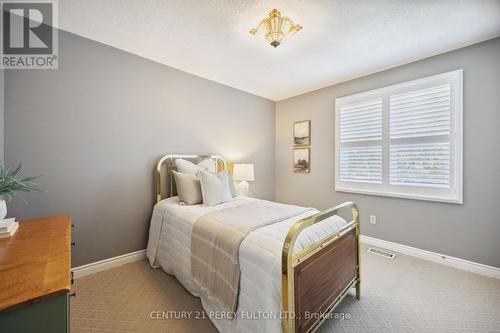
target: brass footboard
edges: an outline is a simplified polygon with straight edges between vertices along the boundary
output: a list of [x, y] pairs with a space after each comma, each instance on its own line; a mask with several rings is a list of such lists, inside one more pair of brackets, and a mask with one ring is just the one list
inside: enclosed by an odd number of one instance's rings
[[[342, 300], [350, 289], [355, 286], [357, 300], [360, 296], [359, 251], [359, 213], [356, 205], [350, 201], [335, 207], [300, 220], [295, 223], [288, 232], [282, 251], [282, 291], [283, 329], [285, 333], [300, 332], [314, 332]], [[307, 248], [297, 253], [293, 253], [294, 245], [301, 231], [312, 225], [348, 209], [352, 211], [353, 220], [335, 233]]]

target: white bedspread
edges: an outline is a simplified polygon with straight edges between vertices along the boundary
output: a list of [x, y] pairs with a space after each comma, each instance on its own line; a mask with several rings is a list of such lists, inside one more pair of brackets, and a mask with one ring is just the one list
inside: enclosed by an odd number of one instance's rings
[[[249, 234], [242, 243], [240, 247], [239, 257], [241, 274], [240, 281], [239, 305], [236, 317], [231, 320], [222, 318], [225, 314], [209, 299], [202, 297], [202, 305], [214, 324], [220, 332], [259, 332], [278, 333], [282, 331], [280, 314], [281, 306], [281, 252], [285, 237], [290, 227], [298, 220], [318, 212], [317, 210], [311, 210], [307, 212], [286, 220], [259, 228]], [[177, 196], [162, 201], [155, 205], [151, 222], [147, 254], [150, 264], [154, 267], [160, 267], [166, 272], [173, 275], [195, 296], [200, 296], [199, 288], [191, 277], [190, 259], [191, 235], [193, 225], [199, 217], [206, 213], [225, 208], [237, 206], [254, 199], [243, 197], [237, 197], [233, 201], [212, 207], [202, 205], [186, 206], [180, 205]], [[338, 216], [334, 216], [305, 230], [299, 235], [294, 251], [304, 248], [325, 237], [346, 225], [346, 221]]]

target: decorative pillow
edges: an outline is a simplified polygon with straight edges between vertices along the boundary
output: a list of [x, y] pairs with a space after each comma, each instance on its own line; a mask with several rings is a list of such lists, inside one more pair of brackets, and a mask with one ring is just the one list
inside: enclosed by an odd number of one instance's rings
[[212, 206], [225, 202], [232, 200], [232, 196], [231, 192], [229, 188], [229, 179], [227, 171], [223, 171], [217, 174], [217, 175], [209, 173], [205, 171], [200, 171], [199, 173], [201, 186], [201, 190], [203, 199], [203, 203]]
[[180, 201], [186, 204], [191, 205], [202, 203], [203, 199], [201, 189], [200, 181], [196, 174], [184, 173], [173, 171], [175, 181], [178, 195]]
[[201, 161], [197, 164], [183, 159], [176, 159], [175, 161], [178, 172], [194, 174], [197, 174], [199, 170], [207, 171], [212, 173], [216, 173], [217, 167], [216, 162], [212, 159], [209, 158]]
[[235, 183], [233, 177], [234, 176], [230, 173], [228, 173], [228, 179], [229, 187], [232, 197], [236, 197], [237, 196], [237, 192], [235, 187]]

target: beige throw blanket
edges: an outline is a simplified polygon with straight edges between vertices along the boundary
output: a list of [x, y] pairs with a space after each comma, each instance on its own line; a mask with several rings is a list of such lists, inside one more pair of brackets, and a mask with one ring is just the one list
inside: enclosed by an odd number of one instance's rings
[[261, 200], [235, 207], [220, 210], [201, 216], [194, 224], [192, 233], [191, 250], [191, 266], [192, 276], [207, 294], [207, 296], [219, 303], [220, 307], [226, 311], [236, 312], [237, 308], [240, 276], [239, 257], [239, 247], [243, 240], [251, 231], [266, 225], [282, 221], [310, 210], [310, 208], [274, 203], [269, 201]]

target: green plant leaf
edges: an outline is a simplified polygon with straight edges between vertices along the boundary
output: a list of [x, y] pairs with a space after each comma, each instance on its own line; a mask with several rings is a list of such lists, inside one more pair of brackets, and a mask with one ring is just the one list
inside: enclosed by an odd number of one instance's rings
[[17, 179], [16, 176], [20, 173], [21, 169], [21, 163], [19, 166], [13, 170], [6, 169], [2, 166], [0, 166], [0, 194], [10, 200], [15, 197], [20, 199], [25, 202], [27, 201], [17, 192], [31, 192], [35, 191], [44, 192], [38, 183], [32, 182], [39, 177], [26, 177], [21, 179]]

